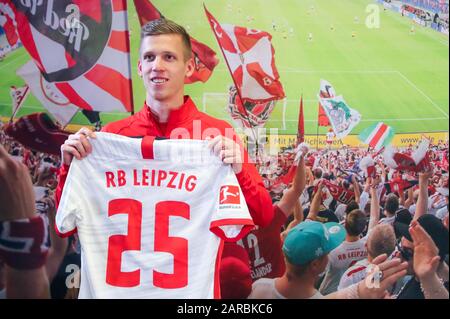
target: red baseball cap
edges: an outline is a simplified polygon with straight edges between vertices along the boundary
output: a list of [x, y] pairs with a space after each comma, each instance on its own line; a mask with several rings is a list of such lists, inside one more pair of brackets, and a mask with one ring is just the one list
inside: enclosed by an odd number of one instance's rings
[[245, 249], [242, 247], [234, 243], [225, 243], [224, 249], [220, 266], [220, 277], [221, 299], [245, 299], [250, 295], [252, 287], [252, 282], [249, 257]]

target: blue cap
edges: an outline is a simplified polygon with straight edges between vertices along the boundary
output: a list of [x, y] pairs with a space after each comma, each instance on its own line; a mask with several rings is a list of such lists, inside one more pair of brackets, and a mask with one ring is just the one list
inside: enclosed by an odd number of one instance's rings
[[290, 230], [285, 239], [282, 249], [288, 261], [294, 265], [304, 265], [329, 253], [341, 244], [345, 240], [346, 232], [343, 226], [337, 223], [332, 222], [326, 223], [322, 223], [314, 221], [305, 221]]

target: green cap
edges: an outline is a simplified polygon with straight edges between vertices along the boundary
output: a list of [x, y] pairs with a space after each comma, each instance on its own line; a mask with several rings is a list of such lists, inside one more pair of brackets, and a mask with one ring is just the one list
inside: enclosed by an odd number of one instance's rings
[[314, 221], [306, 221], [299, 224], [295, 228], [291, 229], [285, 239], [282, 249], [288, 261], [294, 265], [304, 265], [329, 253], [341, 244], [345, 240], [346, 232], [343, 226], [337, 223], [332, 222], [326, 223], [322, 223]]

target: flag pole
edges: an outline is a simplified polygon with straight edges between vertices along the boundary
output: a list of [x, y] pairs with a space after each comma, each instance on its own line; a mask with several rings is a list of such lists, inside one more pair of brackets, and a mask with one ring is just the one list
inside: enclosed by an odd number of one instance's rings
[[[217, 42], [224, 57], [225, 62], [229, 71], [234, 84], [235, 85], [238, 96], [243, 106], [243, 107], [245, 114], [244, 114], [246, 118], [249, 122], [250, 124], [250, 119], [246, 108], [242, 98], [240, 90], [235, 80], [227, 59], [223, 49], [221, 45], [220, 46], [220, 41], [214, 29], [208, 16], [212, 16], [213, 17], [211, 13], [207, 10], [206, 6], [203, 2], [205, 12], [207, 16], [208, 22], [210, 26], [213, 30], [212, 30]], [[259, 145], [258, 140], [252, 124], [251, 127], [252, 134], [256, 144], [256, 157], [260, 156], [259, 155]]]
[[297, 140], [296, 146], [305, 141], [305, 131], [304, 118], [303, 99], [303, 93], [301, 94], [300, 107], [298, 121]]
[[[134, 104], [133, 89], [132, 78], [130, 78], [129, 81], [130, 98], [131, 106], [131, 115], [135, 115]], [[129, 24], [128, 13], [128, 9], [126, 8], [125, 20], [125, 24], [126, 30], [129, 30]], [[130, 50], [130, 36], [128, 31], [128, 34], [126, 46], [128, 49], [129, 52]], [[129, 67], [131, 72], [131, 57], [129, 53], [127, 56], [127, 58]], [[125, 7], [127, 5], [126, 1], [125, 3]]]
[[79, 111], [78, 109], [78, 111], [74, 113], [70, 120], [63, 126], [62, 127], [63, 130], [67, 129], [66, 128], [70, 123]]
[[320, 103], [319, 105], [318, 111], [317, 122], [316, 137], [316, 149], [318, 152], [319, 140], [318, 138], [319, 134], [319, 123], [320, 125], [319, 121], [320, 109]]

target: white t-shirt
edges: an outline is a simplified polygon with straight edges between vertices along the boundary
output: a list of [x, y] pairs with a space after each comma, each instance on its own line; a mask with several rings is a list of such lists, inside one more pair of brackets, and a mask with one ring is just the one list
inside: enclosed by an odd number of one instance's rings
[[428, 202], [428, 213], [436, 216], [437, 211], [441, 209], [442, 207], [446, 207], [446, 202], [445, 197], [438, 193], [436, 193], [429, 197]]
[[409, 208], [409, 212], [410, 212], [412, 216], [414, 216], [416, 208], [416, 204], [412, 204]]
[[389, 217], [381, 218], [378, 223], [379, 224], [386, 224], [393, 225], [395, 221], [396, 216], [395, 215], [391, 217]]
[[340, 280], [345, 271], [356, 262], [367, 257], [367, 250], [365, 245], [367, 240], [367, 236], [354, 242], [349, 242], [345, 241], [329, 254], [329, 261], [326, 273], [319, 290], [324, 296], [337, 291]]
[[435, 216], [442, 220], [447, 216], [448, 212], [447, 206], [445, 206], [443, 207], [437, 211]]
[[[254, 282], [252, 286], [252, 291], [248, 298], [249, 299], [288, 299], [279, 293], [275, 286], [275, 278], [261, 278]], [[306, 299], [323, 299], [324, 297], [318, 290], [314, 295]]]
[[356, 284], [365, 279], [367, 272], [367, 267], [369, 263], [367, 259], [364, 259], [359, 261], [354, 265], [348, 268], [344, 273], [341, 278], [337, 289], [340, 290], [344, 289], [354, 284]]
[[60, 234], [67, 235], [77, 231], [81, 245], [81, 281], [79, 298], [220, 298], [218, 268], [224, 240], [235, 241], [247, 234], [254, 226], [236, 177], [229, 165], [225, 165], [208, 149], [206, 141], [190, 140], [155, 140], [151, 137], [137, 139], [106, 133], [96, 133], [98, 138], [90, 140], [94, 151], [82, 161], [74, 159], [70, 167], [56, 217], [56, 226]]

